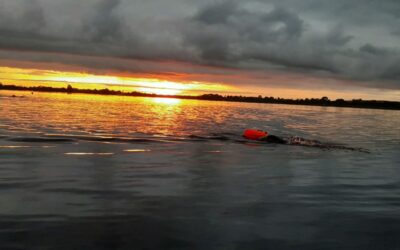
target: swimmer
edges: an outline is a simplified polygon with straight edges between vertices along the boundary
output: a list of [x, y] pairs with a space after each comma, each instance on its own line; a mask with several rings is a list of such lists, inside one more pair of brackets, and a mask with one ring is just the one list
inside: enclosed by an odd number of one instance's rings
[[361, 148], [356, 148], [348, 147], [343, 145], [335, 144], [323, 143], [317, 140], [311, 140], [296, 136], [292, 136], [288, 138], [283, 138], [270, 134], [265, 131], [253, 129], [248, 129], [243, 132], [243, 137], [250, 140], [254, 140], [264, 142], [281, 144], [292, 145], [305, 146], [312, 147], [316, 147], [324, 149], [339, 149], [355, 151], [369, 153], [369, 151], [365, 149]]
[[250, 129], [248, 129], [244, 131], [243, 136], [244, 138], [252, 140], [263, 141], [271, 143], [285, 144], [296, 145], [305, 145], [309, 146], [322, 145], [322, 143], [316, 140], [308, 140], [300, 137], [294, 136], [290, 137], [286, 139], [268, 133], [268, 132], [260, 130]]

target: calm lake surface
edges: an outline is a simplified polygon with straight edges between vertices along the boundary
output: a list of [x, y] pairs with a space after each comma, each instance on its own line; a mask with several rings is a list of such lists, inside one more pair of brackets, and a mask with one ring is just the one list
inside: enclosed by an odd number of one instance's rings
[[[400, 111], [216, 102], [168, 99], [56, 94], [0, 91], [0, 249], [100, 249], [400, 249]], [[308, 147], [252, 143], [242, 139], [240, 135], [245, 128], [260, 128], [280, 136], [298, 135], [306, 138], [366, 149], [371, 153], [347, 150], [326, 150]]]

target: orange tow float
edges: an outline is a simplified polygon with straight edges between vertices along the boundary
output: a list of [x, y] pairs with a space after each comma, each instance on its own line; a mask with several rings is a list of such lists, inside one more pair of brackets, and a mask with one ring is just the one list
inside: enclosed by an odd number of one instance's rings
[[243, 134], [243, 137], [247, 139], [254, 140], [259, 140], [263, 138], [264, 137], [268, 136], [268, 132], [260, 130], [254, 129], [246, 129]]

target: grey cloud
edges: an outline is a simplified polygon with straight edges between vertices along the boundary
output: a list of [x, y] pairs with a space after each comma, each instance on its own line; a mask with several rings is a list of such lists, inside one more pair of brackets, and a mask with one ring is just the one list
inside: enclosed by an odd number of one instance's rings
[[[394, 20], [399, 18], [400, 8], [398, 0], [387, 0], [383, 1], [377, 0], [337, 0], [333, 1], [329, 0], [304, 0], [300, 1], [294, 0], [271, 0], [275, 3], [279, 5], [286, 6], [294, 10], [317, 17], [322, 21], [327, 21], [331, 19], [334, 19], [339, 22], [343, 22], [349, 25], [355, 25], [368, 26], [372, 24], [382, 24], [386, 26], [388, 25], [387, 20]], [[261, 2], [272, 2], [269, 0], [258, 0]]]
[[8, 4], [4, 1], [0, 2], [0, 21], [1, 27], [11, 30], [26, 31], [32, 31], [39, 32], [41, 28], [45, 25], [45, 19], [43, 11], [37, 0], [27, 1], [19, 0], [15, 0], [12, 4]]
[[22, 23], [24, 23], [27, 30], [40, 30], [45, 24], [45, 19], [44, 14], [42, 9], [38, 4], [36, 0], [33, 0], [29, 2], [28, 6], [25, 10], [22, 17]]
[[399, 51], [382, 48], [377, 47], [370, 44], [366, 44], [359, 49], [362, 54], [363, 58], [362, 70], [364, 70], [366, 77], [379, 79], [386, 80], [390, 81], [393, 85], [397, 85], [400, 80], [400, 62]]
[[362, 52], [377, 56], [384, 56], [389, 54], [390, 52], [389, 50], [385, 49], [379, 48], [370, 44], [366, 44], [362, 46], [358, 49]]
[[108, 41], [112, 42], [116, 40], [121, 39], [123, 33], [121, 21], [118, 18], [117, 13], [115, 13], [115, 10], [121, 2], [118, 0], [101, 0], [95, 7], [96, 12], [94, 16], [85, 23], [83, 28], [84, 32], [87, 32], [91, 35], [89, 35], [93, 41], [98, 42]]
[[194, 18], [194, 19], [204, 23], [212, 25], [214, 24], [227, 23], [229, 18], [237, 11], [237, 3], [232, 1], [233, 2], [226, 1], [224, 2], [219, 2], [219, 3], [207, 6], [199, 12], [198, 12]]
[[331, 44], [338, 46], [343, 46], [350, 42], [353, 38], [353, 36], [345, 34], [343, 26], [339, 25], [337, 26], [335, 26], [326, 36], [325, 42]]
[[391, 33], [391, 34], [395, 36], [399, 36], [400, 38], [400, 28], [396, 28], [398, 29], [393, 29]]
[[268, 12], [251, 12], [241, 8], [238, 3], [227, 2], [223, 2], [208, 6], [202, 10], [194, 17], [188, 20], [186, 28], [183, 33], [185, 44], [195, 48], [205, 63], [220, 63], [226, 65], [230, 65], [242, 60], [253, 59], [248, 57], [248, 50], [257, 46], [261, 49], [266, 49], [273, 44], [284, 43], [297, 39], [301, 36], [303, 29], [303, 22], [297, 15], [280, 8], [274, 9]]

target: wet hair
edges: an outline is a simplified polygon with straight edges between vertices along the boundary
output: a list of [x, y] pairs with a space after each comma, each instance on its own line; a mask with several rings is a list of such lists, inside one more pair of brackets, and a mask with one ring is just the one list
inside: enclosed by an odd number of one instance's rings
[[287, 144], [287, 141], [277, 136], [273, 135], [269, 135], [267, 136], [262, 138], [261, 140], [264, 141], [271, 143], [286, 144]]

